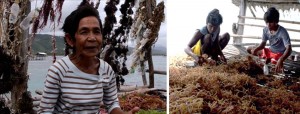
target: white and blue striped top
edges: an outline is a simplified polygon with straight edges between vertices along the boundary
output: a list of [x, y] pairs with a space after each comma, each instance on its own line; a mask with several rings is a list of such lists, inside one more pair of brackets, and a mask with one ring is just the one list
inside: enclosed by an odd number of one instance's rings
[[104, 61], [100, 59], [99, 75], [89, 74], [83, 72], [76, 67], [70, 60], [68, 56], [67, 56], [56, 62], [49, 68], [47, 76], [45, 81], [45, 85], [38, 113], [68, 113], [77, 114], [98, 113], [100, 107], [100, 103], [104, 103], [109, 113], [116, 107], [120, 107], [118, 101], [115, 74], [110, 65]]

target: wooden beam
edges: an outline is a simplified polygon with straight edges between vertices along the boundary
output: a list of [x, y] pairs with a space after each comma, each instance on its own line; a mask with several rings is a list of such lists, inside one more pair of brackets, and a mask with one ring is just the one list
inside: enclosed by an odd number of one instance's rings
[[256, 36], [246, 35], [242, 35], [232, 34], [229, 36], [239, 38], [244, 38], [257, 39], [261, 39], [263, 37]]
[[276, 1], [272, 0], [274, 1], [259, 0], [248, 0], [249, 3], [253, 3], [264, 4], [271, 4], [269, 3], [274, 4], [286, 4], [284, 5], [291, 4], [300, 4], [299, 1]]
[[[267, 26], [263, 25], [252, 24], [240, 23], [234, 23], [236, 24], [244, 26], [248, 26], [261, 27], [263, 28]], [[300, 32], [300, 30], [288, 28], [284, 28], [288, 31], [299, 32]]]
[[[164, 71], [154, 70], [154, 74], [158, 74], [165, 75], [167, 74], [166, 71]], [[146, 72], [149, 72], [149, 69], [146, 69]]]
[[[263, 18], [255, 17], [239, 16], [237, 17], [240, 18], [250, 19], [259, 20], [265, 20]], [[300, 22], [296, 21], [283, 20], [279, 20], [279, 22], [287, 23], [296, 24], [300, 24]]]
[[[256, 39], [262, 39], [262, 37], [258, 36], [244, 35], [240, 35], [232, 34], [229, 36], [239, 38], [243, 38]], [[300, 39], [290, 39], [291, 41], [296, 42], [300, 42]]]

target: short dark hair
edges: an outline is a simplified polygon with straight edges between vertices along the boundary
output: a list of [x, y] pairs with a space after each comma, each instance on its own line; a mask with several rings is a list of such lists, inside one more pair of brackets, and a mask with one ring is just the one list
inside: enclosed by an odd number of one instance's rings
[[98, 19], [101, 32], [102, 34], [102, 25], [101, 20], [99, 14], [99, 12], [95, 8], [88, 4], [83, 4], [85, 5], [80, 6], [69, 15], [65, 20], [62, 28], [64, 32], [69, 34], [71, 38], [71, 39], [75, 41], [75, 34], [79, 26], [79, 23], [81, 19], [89, 16], [93, 16], [97, 18]]
[[210, 23], [215, 26], [220, 26], [218, 25], [222, 24], [222, 20], [223, 22], [222, 17], [219, 13], [219, 10], [217, 9], [212, 9], [214, 10], [210, 11], [206, 19], [206, 24]]
[[[101, 20], [99, 14], [99, 12], [95, 8], [90, 5], [86, 3], [84, 3], [85, 0], [82, 1], [84, 2], [80, 4], [77, 9], [73, 11], [70, 15], [68, 15], [64, 22], [62, 29], [65, 33], [70, 35], [71, 40], [75, 41], [75, 34], [79, 26], [79, 24], [80, 20], [84, 18], [89, 16], [93, 16], [96, 17], [99, 23], [101, 33], [103, 33], [103, 30]], [[66, 47], [65, 50], [65, 55], [68, 55], [69, 53], [69, 49], [73, 49], [72, 50], [74, 54], [76, 51], [74, 47], [68, 46], [70, 45], [66, 42], [66, 38], [64, 38]]]
[[279, 21], [279, 16], [280, 16], [278, 11], [275, 7], [271, 7], [269, 8], [268, 8], [267, 12], [265, 12], [264, 16], [264, 20], [266, 23], [269, 22], [274, 22], [278, 23]]

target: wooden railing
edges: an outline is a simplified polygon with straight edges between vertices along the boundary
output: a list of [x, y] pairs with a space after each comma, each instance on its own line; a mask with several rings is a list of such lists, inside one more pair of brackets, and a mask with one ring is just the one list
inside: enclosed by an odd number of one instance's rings
[[[265, 20], [263, 18], [255, 17], [239, 16], [237, 17], [240, 18], [248, 19], [261, 20]], [[279, 22], [287, 23], [294, 24], [300, 24], [300, 22], [295, 21], [283, 20], [279, 20]]]
[[[237, 32], [235, 31], [232, 32], [235, 34], [232, 34], [230, 36], [236, 39], [242, 38], [255, 39], [262, 39], [262, 37], [258, 36], [244, 35], [240, 35], [234, 33]], [[242, 23], [235, 23], [233, 24], [244, 26], [248, 26], [259, 27], [263, 28], [267, 26], [265, 25], [252, 24]], [[260, 20], [264, 20], [263, 18], [253, 17], [242, 16], [238, 16], [239, 19], [249, 19]], [[285, 23], [294, 24], [300, 25], [300, 22], [296, 21], [283, 20], [279, 20], [279, 22]], [[288, 31], [296, 32], [300, 33], [300, 30], [299, 29], [285, 28]], [[235, 45], [250, 45], [255, 43], [235, 43]], [[300, 39], [291, 39], [293, 38], [289, 39], [293, 42], [300, 42]], [[300, 44], [293, 44], [292, 47], [300, 47]], [[235, 28], [233, 27], [233, 30], [237, 28]]]

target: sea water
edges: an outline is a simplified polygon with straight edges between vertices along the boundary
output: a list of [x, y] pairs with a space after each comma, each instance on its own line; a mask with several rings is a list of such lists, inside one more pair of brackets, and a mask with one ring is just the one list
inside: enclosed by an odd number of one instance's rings
[[[46, 76], [47, 72], [49, 68], [52, 64], [53, 58], [52, 56], [48, 56], [45, 60], [33, 60], [29, 61], [28, 74], [29, 74], [28, 89], [32, 94], [32, 95], [36, 95], [35, 90], [39, 89], [43, 89]], [[125, 85], [132, 85], [141, 86], [143, 85], [141, 73], [137, 71], [134, 73], [129, 74], [125, 76], [122, 77], [125, 79]], [[155, 70], [166, 71], [167, 67], [166, 58], [166, 56], [153, 56], [154, 71]], [[167, 83], [166, 85], [167, 77], [166, 75], [155, 74], [154, 80], [155, 84], [154, 83], [155, 88], [163, 89], [167, 89]], [[128, 57], [128, 59], [126, 63], [127, 64], [127, 68], [130, 70], [131, 57]], [[148, 73], [146, 73], [147, 77], [147, 81], [149, 85], [148, 74]], [[64, 56], [58, 56], [57, 59], [58, 60]]]

